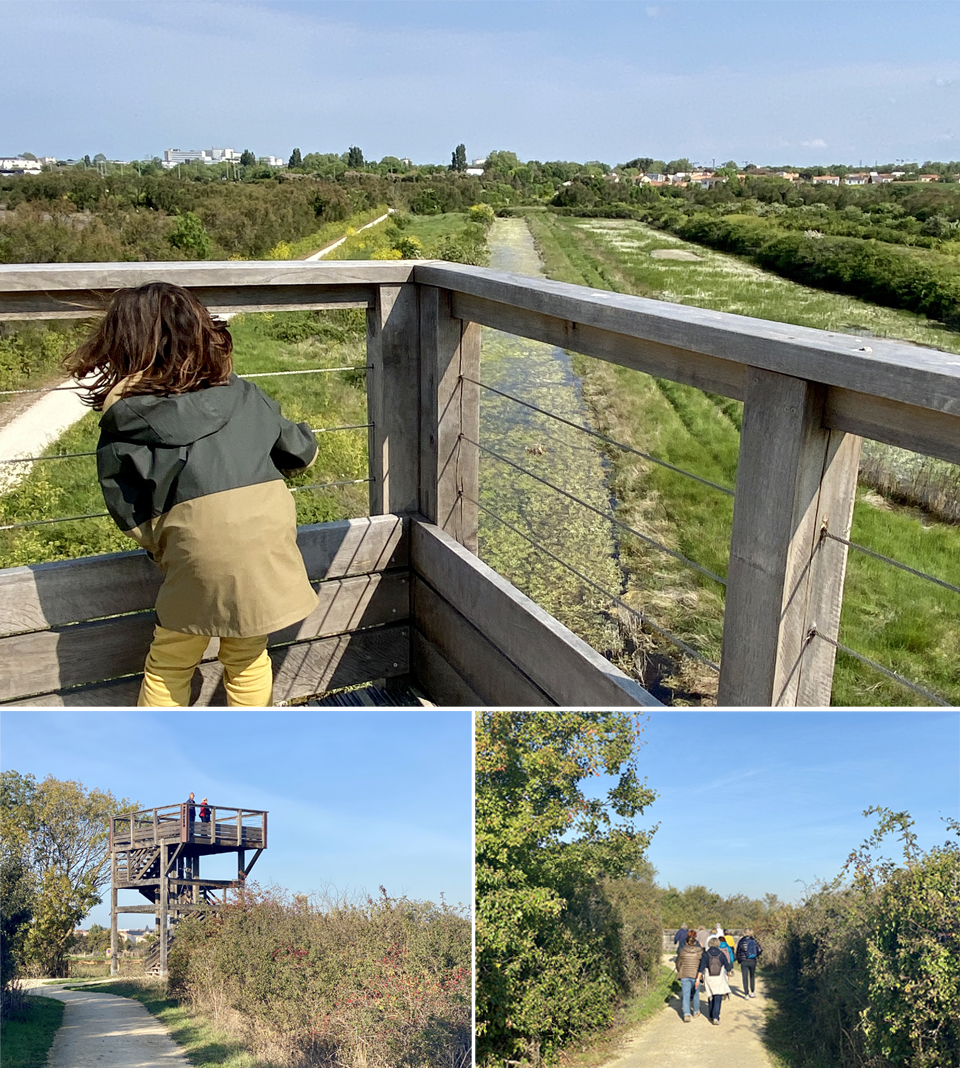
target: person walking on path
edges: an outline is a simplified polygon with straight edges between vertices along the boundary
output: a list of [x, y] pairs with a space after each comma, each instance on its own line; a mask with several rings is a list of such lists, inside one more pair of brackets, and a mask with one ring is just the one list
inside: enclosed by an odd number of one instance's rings
[[744, 994], [747, 998], [755, 998], [755, 972], [757, 962], [762, 954], [762, 949], [752, 929], [747, 929], [736, 947], [736, 960], [740, 963]]
[[685, 1024], [691, 1021], [691, 992], [693, 996], [692, 1016], [699, 1016], [700, 1012], [699, 968], [702, 952], [696, 941], [696, 933], [689, 929], [686, 935], [685, 944], [679, 948], [675, 963], [676, 971], [681, 983], [682, 997], [682, 1011]]
[[686, 943], [686, 939], [688, 931], [688, 925], [684, 921], [674, 935], [673, 941], [677, 951], [679, 951]]
[[719, 938], [711, 937], [708, 941], [708, 948], [703, 951], [699, 967], [698, 981], [702, 977], [707, 994], [710, 999], [710, 1020], [713, 1025], [719, 1025], [721, 1007], [724, 995], [731, 993], [727, 977], [734, 967], [719, 947]]
[[707, 948], [707, 940], [709, 935], [706, 928], [700, 927], [696, 933], [696, 940], [703, 950]]

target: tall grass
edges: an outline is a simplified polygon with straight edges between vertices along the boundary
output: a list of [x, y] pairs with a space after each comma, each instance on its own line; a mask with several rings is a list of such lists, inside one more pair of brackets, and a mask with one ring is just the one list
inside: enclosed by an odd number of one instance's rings
[[[821, 328], [857, 330], [960, 350], [960, 338], [917, 316], [806, 288], [632, 221], [564, 218], [544, 213], [527, 216], [551, 278]], [[599, 361], [578, 356], [577, 365], [584, 377], [583, 393], [601, 432], [731, 489], [735, 484], [741, 409], [736, 402]], [[960, 596], [851, 550], [848, 565], [840, 641], [956, 704], [960, 700], [960, 659], [956, 654], [960, 617]], [[619, 517], [725, 578], [732, 518], [731, 498], [618, 449], [607, 451]], [[623, 538], [619, 550], [629, 578], [626, 599], [716, 662], [722, 634], [723, 590], [720, 585], [634, 539]], [[960, 586], [960, 528], [913, 509], [902, 508], [864, 487], [855, 506], [852, 540]], [[716, 676], [650, 633], [637, 631], [637, 670], [647, 684], [673, 686], [675, 701], [710, 702], [715, 696]], [[837, 705], [925, 705], [930, 702], [841, 652], [838, 656], [832, 700]], [[663, 259], [649, 256], [654, 249], [694, 252], [698, 260]], [[954, 465], [942, 465], [955, 477]]]

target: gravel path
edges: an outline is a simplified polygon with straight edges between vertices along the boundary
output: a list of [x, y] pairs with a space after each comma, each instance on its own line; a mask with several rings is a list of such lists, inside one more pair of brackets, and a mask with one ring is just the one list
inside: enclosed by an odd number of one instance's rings
[[679, 994], [672, 998], [660, 1014], [640, 1026], [627, 1042], [620, 1054], [604, 1068], [703, 1068], [729, 1064], [738, 1068], [774, 1068], [774, 1063], [764, 1048], [761, 1039], [764, 1020], [764, 1009], [767, 1004], [762, 973], [757, 976], [757, 998], [746, 999], [739, 984], [740, 972], [738, 966], [731, 978], [731, 995], [722, 1005], [720, 1026], [714, 1026], [704, 1017], [710, 1003], [705, 997], [701, 1002], [701, 1015], [684, 1024]]
[[66, 990], [59, 986], [43, 986], [40, 982], [29, 987], [28, 993], [65, 1001], [63, 1021], [49, 1053], [46, 1068], [189, 1068], [188, 1060], [170, 1036], [165, 1027], [138, 1002], [108, 994]]
[[[82, 405], [79, 391], [59, 389], [50, 391], [21, 411], [8, 423], [0, 429], [0, 460], [39, 455], [47, 445], [54, 441], [91, 409], [87, 406]], [[33, 465], [29, 463], [0, 463], [0, 492], [8, 491], [25, 478]], [[59, 385], [68, 385], [67, 380]]]

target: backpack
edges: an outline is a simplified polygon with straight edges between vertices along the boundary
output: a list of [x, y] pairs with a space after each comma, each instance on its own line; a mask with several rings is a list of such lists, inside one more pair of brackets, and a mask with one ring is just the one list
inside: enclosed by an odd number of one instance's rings
[[744, 955], [746, 959], [756, 959], [759, 954], [758, 950], [759, 950], [758, 944], [754, 938], [749, 938], [744, 948]]
[[719, 976], [724, 966], [720, 951], [718, 950], [712, 951], [708, 951], [709, 958], [708, 965], [708, 969], [710, 976], [714, 977]]

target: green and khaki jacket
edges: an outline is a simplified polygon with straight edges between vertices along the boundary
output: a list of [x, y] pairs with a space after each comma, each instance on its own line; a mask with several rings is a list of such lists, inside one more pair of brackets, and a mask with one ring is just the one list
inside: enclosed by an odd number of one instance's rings
[[123, 381], [108, 395], [100, 423], [101, 434], [97, 452], [98, 474], [108, 511], [121, 529], [149, 552], [165, 576], [155, 605], [161, 626], [184, 633], [229, 637], [264, 635], [304, 619], [318, 605], [297, 546], [295, 503], [281, 472], [305, 468], [316, 458], [317, 444], [307, 423], [294, 424], [283, 417], [277, 404], [257, 387], [233, 375], [226, 384], [183, 394], [123, 396]]

